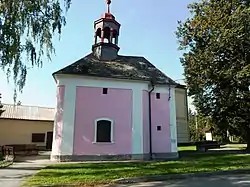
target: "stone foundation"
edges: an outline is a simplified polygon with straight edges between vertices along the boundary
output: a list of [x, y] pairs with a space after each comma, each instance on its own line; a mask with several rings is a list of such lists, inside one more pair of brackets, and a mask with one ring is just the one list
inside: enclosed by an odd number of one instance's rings
[[175, 152], [171, 153], [153, 153], [152, 156], [153, 160], [171, 160], [179, 158], [179, 156], [178, 152]]
[[[52, 161], [65, 162], [70, 162], [89, 161], [116, 161], [135, 160], [150, 160], [150, 154], [127, 154], [125, 155], [51, 155], [51, 159]], [[171, 160], [176, 159], [179, 157], [178, 152], [174, 153], [153, 153], [152, 155], [152, 159], [155, 160]]]

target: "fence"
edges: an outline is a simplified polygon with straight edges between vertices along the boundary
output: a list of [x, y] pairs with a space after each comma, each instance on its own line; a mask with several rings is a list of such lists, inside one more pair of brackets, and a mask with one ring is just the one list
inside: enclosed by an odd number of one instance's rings
[[2, 158], [6, 161], [13, 161], [14, 159], [14, 151], [13, 147], [7, 146], [2, 146], [1, 149], [1, 153], [0, 154], [4, 157]]

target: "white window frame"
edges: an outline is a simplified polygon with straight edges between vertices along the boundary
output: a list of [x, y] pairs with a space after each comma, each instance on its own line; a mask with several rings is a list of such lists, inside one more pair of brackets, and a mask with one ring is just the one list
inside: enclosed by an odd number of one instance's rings
[[[103, 144], [109, 144], [114, 143], [114, 121], [112, 119], [108, 118], [97, 118], [96, 120], [95, 118], [94, 125], [95, 125], [94, 130], [94, 142], [92, 143]], [[110, 133], [111, 142], [97, 142], [97, 123], [98, 121], [102, 121], [103, 120], [111, 122], [111, 133], [110, 131], [111, 135]]]

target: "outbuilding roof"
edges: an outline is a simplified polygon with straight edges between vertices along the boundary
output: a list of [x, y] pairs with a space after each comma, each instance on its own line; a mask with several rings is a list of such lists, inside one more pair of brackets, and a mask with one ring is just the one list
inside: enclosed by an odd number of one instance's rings
[[34, 106], [15, 105], [7, 104], [3, 104], [3, 108], [4, 112], [0, 115], [0, 119], [14, 119], [27, 120], [46, 121], [54, 121], [55, 115], [55, 109], [53, 108], [42, 107]]

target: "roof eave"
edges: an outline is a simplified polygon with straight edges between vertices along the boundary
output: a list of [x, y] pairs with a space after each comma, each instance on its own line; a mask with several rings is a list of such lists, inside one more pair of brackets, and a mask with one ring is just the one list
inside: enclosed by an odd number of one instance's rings
[[178, 82], [176, 87], [182, 89], [187, 89], [187, 86], [182, 84], [178, 84]]
[[59, 73], [60, 74], [58, 70], [56, 73], [55, 71], [52, 75], [56, 84], [58, 83], [58, 81], [56, 77]]

